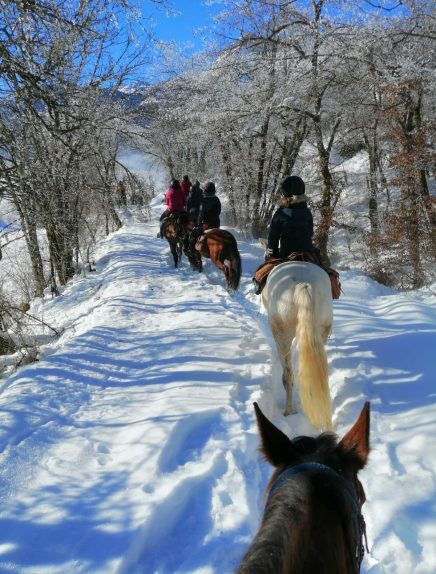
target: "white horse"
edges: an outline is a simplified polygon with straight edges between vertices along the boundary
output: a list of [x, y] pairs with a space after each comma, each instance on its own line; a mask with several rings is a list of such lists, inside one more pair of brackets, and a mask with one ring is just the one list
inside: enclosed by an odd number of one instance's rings
[[328, 274], [317, 265], [307, 262], [294, 261], [280, 264], [270, 272], [265, 287], [262, 292], [262, 298], [283, 370], [282, 380], [286, 391], [286, 407], [284, 415], [294, 413], [292, 397], [293, 387], [293, 374], [291, 356], [292, 341], [296, 338], [298, 345], [298, 367], [300, 398], [303, 411], [313, 426], [318, 430], [332, 430], [331, 402], [328, 384], [328, 364], [324, 345], [331, 331], [333, 316], [331, 284]]

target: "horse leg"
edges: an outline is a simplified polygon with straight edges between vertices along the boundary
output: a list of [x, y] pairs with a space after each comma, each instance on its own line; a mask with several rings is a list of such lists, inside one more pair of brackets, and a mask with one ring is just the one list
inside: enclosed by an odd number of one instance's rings
[[192, 252], [188, 252], [188, 259], [192, 269], [193, 269], [201, 273], [203, 269], [201, 255], [196, 251]]
[[186, 234], [183, 239], [183, 244], [182, 242], [183, 247], [183, 251], [186, 256], [189, 256], [189, 235]]
[[173, 243], [170, 243], [170, 247], [171, 253], [173, 257], [174, 263], [174, 265], [177, 269], [178, 265], [178, 259], [179, 259], [177, 251], [177, 244]]
[[290, 333], [289, 331], [283, 324], [281, 321], [270, 321], [271, 330], [274, 338], [278, 355], [282, 368], [282, 381], [286, 394], [286, 405], [284, 413], [285, 416], [296, 413], [293, 404], [293, 384], [292, 353], [292, 342], [296, 332]]
[[224, 262], [224, 272], [226, 279], [227, 287], [230, 287], [231, 283], [231, 268], [227, 265]]
[[229, 267], [219, 260], [215, 261], [214, 262], [214, 263], [217, 267], [219, 269], [224, 273], [226, 280], [227, 287], [231, 286], [230, 285], [230, 271]]
[[325, 345], [331, 333], [332, 326], [330, 322], [329, 324], [326, 324], [322, 325], [321, 329], [322, 337]]
[[223, 272], [226, 278], [227, 286], [231, 285], [230, 284], [230, 270], [227, 265], [224, 264], [219, 255], [219, 254], [210, 249], [210, 255], [211, 259], [215, 266]]

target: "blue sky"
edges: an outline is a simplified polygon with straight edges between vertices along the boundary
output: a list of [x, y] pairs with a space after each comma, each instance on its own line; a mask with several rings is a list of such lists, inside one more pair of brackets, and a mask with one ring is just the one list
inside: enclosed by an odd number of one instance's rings
[[[171, 41], [175, 41], [180, 44], [191, 42], [194, 44], [195, 49], [201, 49], [201, 40], [194, 32], [196, 28], [212, 25], [211, 16], [218, 13], [220, 9], [219, 3], [208, 7], [203, 0], [171, 0], [171, 7], [180, 14], [172, 15], [166, 14], [164, 10], [153, 10], [153, 18], [156, 23], [155, 30], [155, 35], [162, 40]], [[151, 13], [149, 3], [143, 5], [144, 16]]]

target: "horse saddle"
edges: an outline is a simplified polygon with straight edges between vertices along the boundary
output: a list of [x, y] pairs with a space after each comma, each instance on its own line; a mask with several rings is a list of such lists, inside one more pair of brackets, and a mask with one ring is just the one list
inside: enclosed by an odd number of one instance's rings
[[174, 221], [178, 223], [184, 221], [184, 219], [186, 219], [187, 214], [184, 212], [171, 212], [168, 217], [167, 219], [171, 220], [169, 221]]
[[260, 265], [255, 272], [253, 279], [252, 279], [255, 286], [255, 293], [260, 294], [265, 286], [268, 276], [272, 269], [278, 265], [287, 261], [305, 261], [313, 263], [324, 269], [329, 276], [332, 290], [332, 299], [339, 299], [341, 291], [341, 284], [339, 280], [339, 273], [335, 270], [322, 264], [321, 259], [316, 252], [310, 252], [296, 251], [284, 258], [273, 258], [269, 259]]

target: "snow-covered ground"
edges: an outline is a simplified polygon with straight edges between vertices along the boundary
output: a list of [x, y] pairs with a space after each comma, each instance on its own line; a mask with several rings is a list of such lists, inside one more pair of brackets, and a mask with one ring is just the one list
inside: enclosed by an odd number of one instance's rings
[[[223, 276], [207, 262], [204, 275], [189, 270], [185, 259], [178, 271], [171, 266], [167, 242], [156, 238], [157, 218], [162, 206], [156, 202], [153, 222], [145, 222], [133, 211], [124, 213], [125, 226], [98, 245], [97, 271], [73, 280], [58, 298], [37, 304], [31, 311], [63, 331], [60, 337], [42, 348], [42, 358], [0, 383], [0, 572], [31, 574], [225, 574], [233, 572], [258, 527], [263, 505], [262, 494], [271, 470], [260, 458], [252, 402], [258, 400], [266, 415], [291, 436], [312, 430], [301, 414], [283, 418], [284, 393], [265, 317], [251, 286], [251, 273], [262, 258], [262, 248], [238, 237], [243, 263], [243, 276], [239, 293], [226, 292]], [[432, 574], [436, 573], [435, 450], [436, 427], [435, 388], [436, 311], [433, 299], [425, 293], [401, 294], [379, 285], [355, 271], [341, 273], [344, 296], [334, 303], [334, 328], [327, 348], [336, 429], [340, 436], [350, 427], [367, 398], [372, 406], [371, 455], [367, 468], [360, 474], [368, 497], [364, 507], [370, 551], [361, 571], [373, 574]]]

